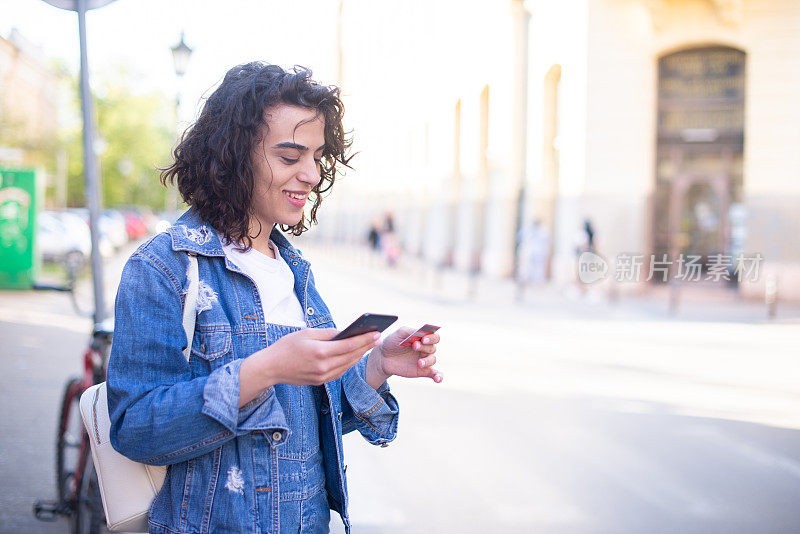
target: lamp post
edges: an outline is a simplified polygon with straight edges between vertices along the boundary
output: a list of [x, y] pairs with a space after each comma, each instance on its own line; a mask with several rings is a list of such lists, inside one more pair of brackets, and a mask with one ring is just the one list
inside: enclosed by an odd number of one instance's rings
[[99, 249], [99, 223], [101, 187], [95, 150], [94, 111], [90, 88], [86, 39], [86, 14], [88, 10], [100, 8], [115, 0], [44, 0], [49, 4], [61, 9], [74, 11], [78, 13], [80, 52], [80, 81], [83, 122], [83, 139], [85, 190], [85, 195], [88, 209], [91, 238], [91, 258], [95, 312], [94, 317], [95, 325], [103, 322], [106, 317], [102, 258]]
[[181, 32], [180, 42], [175, 45], [171, 48], [176, 76], [180, 79], [185, 73], [187, 69], [192, 50], [184, 41], [184, 31]]
[[[183, 77], [187, 69], [192, 50], [184, 41], [184, 32], [181, 31], [180, 41], [171, 48], [173, 59], [175, 73], [178, 80], [178, 87], [176, 93], [175, 109], [176, 117], [176, 132], [179, 137], [181, 128], [180, 111], [182, 84]], [[169, 204], [168, 208], [177, 211], [178, 207], [178, 193], [177, 186], [173, 185], [169, 191]]]

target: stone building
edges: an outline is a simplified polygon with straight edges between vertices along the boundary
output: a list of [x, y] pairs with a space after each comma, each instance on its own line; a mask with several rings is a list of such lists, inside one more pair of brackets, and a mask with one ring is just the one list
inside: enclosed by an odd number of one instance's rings
[[553, 274], [568, 272], [575, 256], [570, 238], [584, 218], [592, 219], [602, 251], [610, 260], [620, 253], [644, 253], [646, 271], [648, 257], [675, 259], [682, 255], [700, 255], [707, 267], [709, 256], [762, 255], [762, 272], [753, 284], [744, 279], [740, 291], [753, 297], [763, 293], [765, 279], [777, 279], [782, 297], [800, 299], [800, 193], [799, 108], [795, 102], [800, 86], [800, 75], [795, 67], [800, 59], [800, 4], [787, 0], [685, 0], [675, 1], [593, 0], [586, 2], [535, 2], [528, 5], [531, 12], [530, 43], [530, 72], [529, 157], [530, 210], [545, 219], [554, 236]]
[[16, 30], [13, 30], [7, 39], [0, 37], [0, 126], [2, 130], [0, 144], [9, 155], [19, 151], [23, 152], [11, 159], [22, 159], [19, 163], [30, 164], [37, 164], [42, 162], [30, 158], [42, 155], [32, 153], [48, 148], [52, 149], [56, 139], [59, 122], [60, 90], [63, 84], [61, 78], [54, 70], [38, 49], [29, 42]]
[[[767, 279], [777, 284], [780, 297], [800, 300], [800, 107], [795, 103], [800, 85], [800, 3], [792, 0], [604, 0], [473, 2], [442, 0], [424, 8], [415, 3], [391, 21], [405, 33], [388, 37], [367, 4], [344, 13], [343, 24], [351, 29], [343, 45], [343, 87], [355, 110], [354, 124], [370, 124], [357, 145], [367, 156], [349, 185], [349, 207], [338, 205], [339, 217], [350, 216], [348, 227], [392, 207], [397, 214], [407, 250], [436, 264], [498, 276], [512, 275], [516, 262], [515, 235], [526, 221], [540, 219], [552, 238], [548, 274], [555, 283], [573, 283], [576, 272], [576, 250], [582, 225], [587, 218], [595, 229], [596, 249], [612, 266], [620, 255], [641, 256], [643, 277], [636, 283], [620, 284], [621, 289], [643, 290], [658, 282], [645, 280], [653, 258], [669, 262], [673, 280], [679, 257], [699, 256], [704, 279], [718, 262], [728, 263], [727, 276], [735, 278], [736, 256], [759, 257], [759, 277], [743, 279], [737, 289], [747, 296], [762, 297]], [[381, 107], [379, 98], [390, 104], [401, 90], [401, 104]]]

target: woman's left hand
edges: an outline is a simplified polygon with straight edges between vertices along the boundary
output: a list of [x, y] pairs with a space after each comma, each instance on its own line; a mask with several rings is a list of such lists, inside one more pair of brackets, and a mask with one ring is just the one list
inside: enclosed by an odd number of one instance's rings
[[401, 327], [382, 340], [381, 344], [374, 348], [370, 354], [367, 366], [367, 382], [375, 388], [379, 387], [388, 377], [395, 375], [410, 378], [428, 377], [438, 384], [442, 381], [443, 377], [441, 373], [432, 366], [436, 363], [436, 346], [440, 339], [439, 333], [427, 334], [421, 341], [417, 341], [410, 347], [400, 346], [401, 342], [416, 331], [416, 329], [405, 327]]

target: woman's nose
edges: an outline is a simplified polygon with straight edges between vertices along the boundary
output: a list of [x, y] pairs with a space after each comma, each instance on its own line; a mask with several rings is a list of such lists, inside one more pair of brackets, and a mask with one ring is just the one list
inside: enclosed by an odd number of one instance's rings
[[312, 158], [310, 162], [306, 163], [299, 172], [298, 177], [301, 181], [314, 185], [319, 182], [321, 178], [320, 174], [320, 170], [319, 166], [313, 158]]

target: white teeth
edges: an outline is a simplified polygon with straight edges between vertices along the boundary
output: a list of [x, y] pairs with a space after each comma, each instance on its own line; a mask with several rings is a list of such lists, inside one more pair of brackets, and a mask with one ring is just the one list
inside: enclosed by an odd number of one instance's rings
[[305, 195], [300, 195], [293, 193], [288, 192], [284, 192], [285, 194], [291, 198], [298, 199], [305, 199]]

